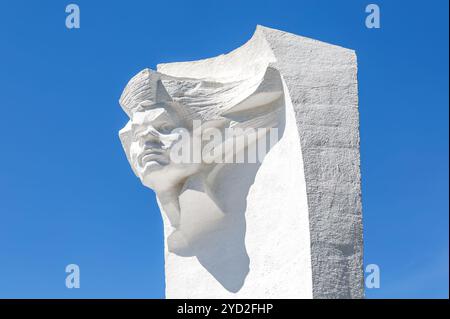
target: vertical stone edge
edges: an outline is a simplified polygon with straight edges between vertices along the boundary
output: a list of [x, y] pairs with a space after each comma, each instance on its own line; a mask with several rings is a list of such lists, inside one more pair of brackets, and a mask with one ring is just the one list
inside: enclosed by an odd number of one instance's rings
[[258, 26], [257, 32], [262, 32], [276, 56], [277, 65], [282, 73], [290, 92], [296, 115], [297, 126], [299, 131], [304, 164], [310, 222], [313, 298], [364, 298], [362, 211], [361, 194], [360, 153], [357, 68], [357, 61], [355, 51], [280, 31]]

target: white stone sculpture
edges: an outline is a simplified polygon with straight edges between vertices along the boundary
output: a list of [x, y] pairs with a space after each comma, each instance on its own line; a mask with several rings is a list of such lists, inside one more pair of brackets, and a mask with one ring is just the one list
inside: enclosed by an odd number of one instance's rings
[[143, 184], [155, 191], [163, 217], [165, 237], [166, 298], [363, 298], [362, 247], [356, 64], [356, 58], [353, 51], [280, 31], [258, 26], [254, 36], [244, 45], [228, 54], [205, 60], [157, 65], [157, 71], [143, 70], [130, 80], [120, 99], [120, 104], [131, 119], [119, 134], [130, 165]]

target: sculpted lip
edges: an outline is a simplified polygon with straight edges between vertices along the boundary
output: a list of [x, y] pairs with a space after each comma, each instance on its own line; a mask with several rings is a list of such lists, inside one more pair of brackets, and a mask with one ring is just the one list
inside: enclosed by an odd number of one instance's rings
[[162, 150], [154, 149], [144, 149], [140, 155], [138, 157], [138, 163], [142, 166], [144, 166], [147, 162], [152, 161], [157, 161], [157, 162], [161, 161], [161, 160], [165, 162], [165, 158]]

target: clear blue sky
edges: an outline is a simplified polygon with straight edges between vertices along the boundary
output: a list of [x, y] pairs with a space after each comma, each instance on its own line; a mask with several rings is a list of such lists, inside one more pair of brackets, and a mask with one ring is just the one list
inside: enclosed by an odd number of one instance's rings
[[[19, 1], [1, 1], [0, 20], [0, 92], [2, 149], [0, 159], [0, 297], [78, 298], [83, 297], [160, 298], [164, 296], [164, 272], [162, 223], [153, 193], [142, 186], [129, 167], [116, 134], [128, 119], [117, 103], [127, 79], [145, 67], [154, 68], [158, 62], [182, 61], [209, 57], [233, 50], [251, 37], [257, 23], [354, 49], [358, 53], [360, 102], [365, 262], [381, 266], [381, 289], [367, 291], [367, 297], [448, 297], [448, 215], [449, 211], [448, 90], [448, 1], [375, 1], [381, 7], [381, 29], [366, 29], [365, 24], [365, 7], [371, 1], [211, 1], [75, 1], [81, 8], [81, 30], [68, 30], [65, 26], [65, 7], [70, 1]], [[81, 288], [68, 290], [65, 286], [65, 265], [75, 263], [81, 266]]]

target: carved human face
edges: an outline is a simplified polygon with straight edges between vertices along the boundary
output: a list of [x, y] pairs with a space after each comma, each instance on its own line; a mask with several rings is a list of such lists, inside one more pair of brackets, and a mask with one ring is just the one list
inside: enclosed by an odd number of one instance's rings
[[131, 124], [131, 136], [129, 152], [131, 164], [145, 186], [155, 189], [167, 189], [180, 182], [186, 177], [196, 173], [200, 169], [200, 164], [178, 163], [171, 161], [170, 154], [172, 148], [176, 143], [180, 142], [181, 134], [176, 130], [182, 127], [181, 121], [168, 113], [167, 110], [161, 107], [143, 111], [135, 112], [130, 120]]

